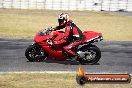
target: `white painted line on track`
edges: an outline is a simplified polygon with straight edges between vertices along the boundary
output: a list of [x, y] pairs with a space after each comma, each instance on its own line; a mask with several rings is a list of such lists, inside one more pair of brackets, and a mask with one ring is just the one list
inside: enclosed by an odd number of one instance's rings
[[[46, 74], [44, 73], [51, 74], [77, 74], [77, 72], [75, 71], [14, 71], [10, 72], [0, 72], [0, 74], [23, 74], [21, 73], [26, 74]], [[109, 73], [107, 72], [99, 73], [93, 72], [95, 73], [87, 73], [86, 71], [86, 74], [127, 74], [129, 73]], [[132, 75], [132, 73], [130, 73], [131, 77]]]
[[3, 73], [9, 74], [16, 73], [14, 74], [19, 74], [24, 73], [28, 74], [32, 73], [30, 74], [35, 73], [44, 73], [57, 74], [66, 74], [67, 73], [76, 74], [76, 72], [75, 71], [71, 72], [73, 71], [19, 71], [21, 72], [17, 71], [19, 72], [11, 71], [13, 72], [0, 72], [0, 74], [5, 74]]

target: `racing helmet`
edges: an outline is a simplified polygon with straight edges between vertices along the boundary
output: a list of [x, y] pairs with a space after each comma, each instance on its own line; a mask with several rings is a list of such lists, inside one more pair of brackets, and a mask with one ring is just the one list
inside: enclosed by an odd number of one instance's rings
[[59, 25], [65, 25], [69, 20], [69, 15], [66, 13], [61, 13], [59, 16], [58, 21]]

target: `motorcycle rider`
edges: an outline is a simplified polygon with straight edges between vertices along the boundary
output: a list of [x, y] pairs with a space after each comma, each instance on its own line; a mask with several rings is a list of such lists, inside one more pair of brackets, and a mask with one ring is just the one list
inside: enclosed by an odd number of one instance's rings
[[53, 44], [63, 44], [67, 42], [67, 40], [70, 40], [70, 43], [67, 45], [63, 47], [64, 53], [65, 51], [68, 56], [76, 56], [77, 54], [77, 56], [79, 55], [72, 50], [74, 48], [80, 44], [81, 44], [84, 38], [84, 35], [83, 35], [81, 30], [74, 24], [72, 20], [69, 19], [69, 15], [66, 13], [61, 13], [59, 16], [58, 20], [59, 26], [57, 26], [54, 28], [51, 29], [54, 31], [59, 30], [65, 28], [65, 30], [64, 37], [59, 41], [54, 41]]

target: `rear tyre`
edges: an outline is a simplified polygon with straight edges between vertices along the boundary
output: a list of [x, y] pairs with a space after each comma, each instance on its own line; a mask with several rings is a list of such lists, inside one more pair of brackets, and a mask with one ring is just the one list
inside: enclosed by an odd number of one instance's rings
[[81, 64], [84, 65], [89, 65], [87, 64], [91, 65], [95, 64], [99, 61], [101, 57], [101, 53], [100, 49], [96, 46], [95, 45], [91, 45], [89, 48], [89, 46], [85, 46], [83, 49], [83, 53], [85, 50], [86, 53], [84, 58], [80, 58], [78, 59]]
[[42, 61], [46, 59], [47, 58], [46, 54], [42, 55], [41, 53], [44, 51], [40, 51], [42, 50], [37, 46], [35, 45], [31, 45], [26, 49], [25, 54], [26, 58], [31, 62], [38, 61]]

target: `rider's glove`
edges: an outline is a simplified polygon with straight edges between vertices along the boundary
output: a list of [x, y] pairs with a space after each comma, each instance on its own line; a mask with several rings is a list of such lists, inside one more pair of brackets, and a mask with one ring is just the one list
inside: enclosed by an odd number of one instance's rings
[[55, 28], [49, 27], [48, 29], [51, 31], [55, 31]]
[[48, 44], [52, 45], [50, 46], [54, 45], [53, 41], [49, 39], [48, 41], [47, 39]]

